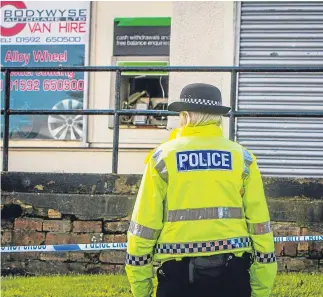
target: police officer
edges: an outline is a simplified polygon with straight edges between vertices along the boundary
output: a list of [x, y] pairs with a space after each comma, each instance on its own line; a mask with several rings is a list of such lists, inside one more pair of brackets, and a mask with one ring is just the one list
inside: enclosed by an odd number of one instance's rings
[[180, 112], [181, 126], [174, 138], [161, 144], [153, 153], [147, 163], [134, 208], [128, 234], [128, 241], [126, 261], [126, 270], [134, 297], [149, 297], [153, 295], [153, 260], [162, 263], [157, 272], [158, 283], [157, 290], [157, 297], [212, 297], [220, 296], [233, 297], [266, 297], [270, 296], [277, 270], [273, 237], [270, 225], [270, 219], [261, 177], [254, 155], [242, 146], [223, 137], [221, 127], [221, 115], [225, 114], [231, 109], [222, 105], [221, 93], [215, 86], [197, 83], [186, 86], [181, 92], [180, 100], [169, 105], [169, 110]]

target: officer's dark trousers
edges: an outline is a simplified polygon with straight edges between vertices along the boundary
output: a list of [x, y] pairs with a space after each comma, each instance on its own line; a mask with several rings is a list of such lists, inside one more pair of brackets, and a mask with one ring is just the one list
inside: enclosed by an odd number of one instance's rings
[[197, 282], [192, 284], [189, 283], [189, 261], [187, 258], [181, 261], [174, 261], [174, 260], [165, 262], [158, 270], [157, 274], [158, 280], [158, 284], [156, 297], [250, 297], [251, 295], [250, 278], [248, 268], [242, 258], [236, 257], [230, 261], [221, 274], [221, 275], [215, 278], [204, 278]]

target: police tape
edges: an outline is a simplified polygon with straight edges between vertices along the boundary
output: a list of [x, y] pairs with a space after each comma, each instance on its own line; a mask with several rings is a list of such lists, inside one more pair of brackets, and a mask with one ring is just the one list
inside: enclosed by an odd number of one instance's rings
[[[126, 250], [127, 247], [127, 243], [100, 243], [94, 242], [87, 244], [72, 244], [50, 245], [45, 245], [23, 246], [7, 246], [1, 247], [1, 253], [10, 253], [39, 252], [67, 252], [90, 251], [118, 250]], [[317, 235], [313, 236], [297, 236], [277, 237], [273, 238], [275, 243], [286, 242], [301, 242], [308, 241], [306, 242], [319, 241], [323, 241], [323, 235]]]
[[128, 244], [124, 243], [97, 243], [93, 242], [88, 244], [72, 244], [50, 245], [45, 245], [23, 246], [9, 246], [1, 247], [1, 253], [32, 252], [72, 252], [85, 251], [118, 250], [125, 250]]

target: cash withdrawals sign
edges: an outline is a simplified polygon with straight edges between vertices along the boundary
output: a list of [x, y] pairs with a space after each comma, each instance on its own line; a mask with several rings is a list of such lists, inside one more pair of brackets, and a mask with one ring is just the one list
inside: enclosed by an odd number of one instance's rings
[[[64, 66], [83, 66], [88, 64], [89, 29], [90, 23], [90, 2], [48, 1], [1, 1], [1, 66], [47, 67]], [[81, 73], [53, 71], [55, 72], [11, 72], [11, 95], [10, 106], [14, 109], [82, 109], [87, 91], [87, 74]], [[77, 140], [82, 138], [83, 130], [83, 116], [61, 116], [57, 115], [43, 116], [29, 116], [10, 116], [10, 137], [19, 139], [30, 138], [67, 140]], [[1, 74], [0, 90], [4, 90], [3, 79], [3, 74]], [[1, 100], [2, 105], [4, 99], [2, 91]], [[3, 132], [3, 122], [1, 126]]]
[[114, 33], [113, 50], [114, 56], [169, 56], [170, 46], [171, 17], [159, 17], [153, 18], [114, 18]]

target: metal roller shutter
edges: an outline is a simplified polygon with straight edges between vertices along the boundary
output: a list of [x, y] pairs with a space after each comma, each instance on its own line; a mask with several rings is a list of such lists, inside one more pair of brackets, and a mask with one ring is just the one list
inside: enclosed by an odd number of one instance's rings
[[[274, 65], [293, 66], [323, 65], [323, 2], [298, 2], [241, 2], [240, 40], [239, 45], [239, 65], [244, 66]], [[297, 118], [237, 118], [237, 141], [252, 150], [257, 157], [262, 174], [266, 176], [305, 177], [323, 177], [323, 119]], [[243, 110], [266, 111], [270, 110], [283, 111], [323, 111], [323, 73], [240, 73], [238, 80], [238, 95], [237, 110]]]

